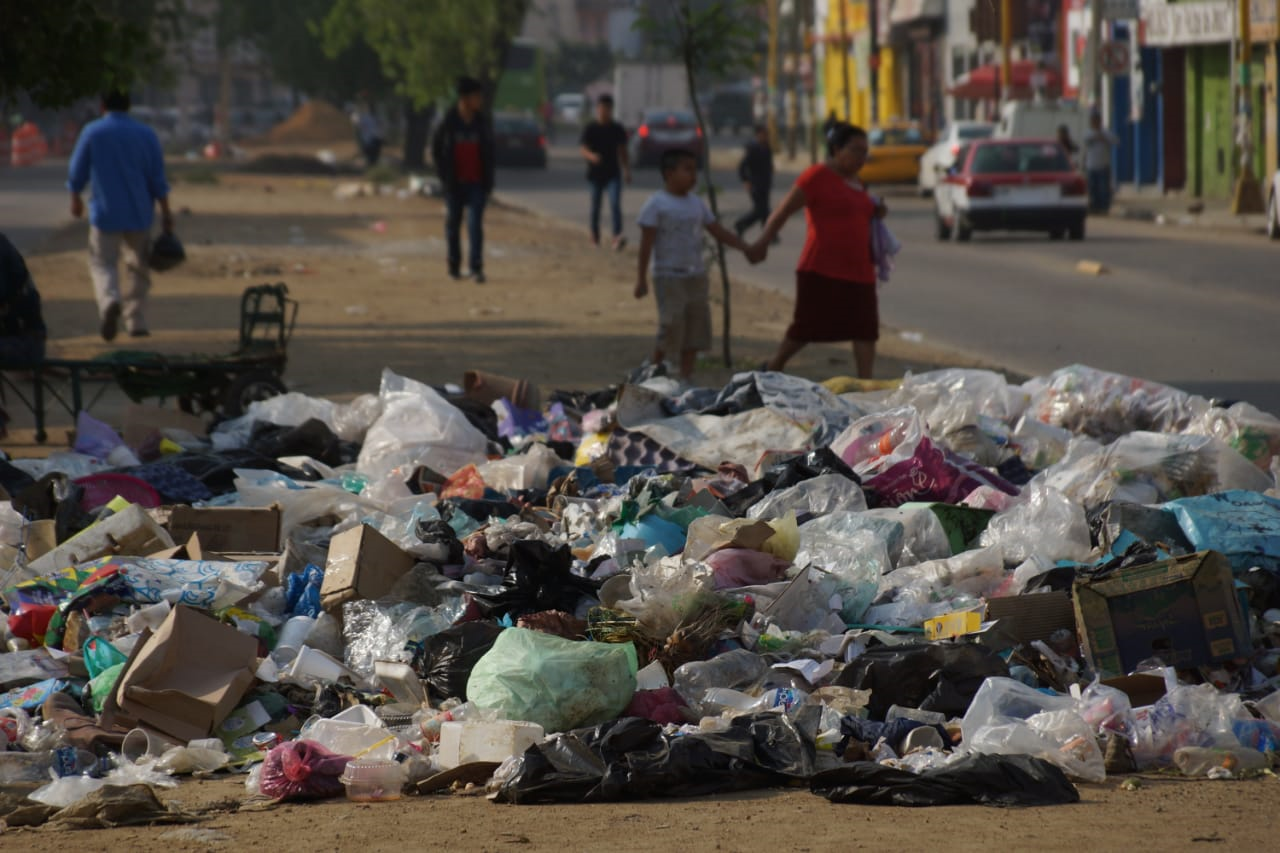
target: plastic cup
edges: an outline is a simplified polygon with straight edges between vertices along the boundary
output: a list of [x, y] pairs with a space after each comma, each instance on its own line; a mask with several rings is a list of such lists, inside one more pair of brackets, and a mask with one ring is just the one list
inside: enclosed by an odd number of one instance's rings
[[293, 680], [314, 680], [332, 682], [337, 680], [345, 671], [343, 666], [339, 662], [322, 652], [303, 645], [294, 658], [286, 673], [287, 677]]
[[314, 627], [315, 618], [307, 616], [296, 616], [289, 619], [282, 628], [274, 650], [271, 656], [281, 665], [287, 665], [297, 656], [299, 651], [306, 643], [307, 637]]
[[140, 728], [134, 728], [127, 733], [121, 744], [121, 755], [130, 763], [137, 763], [148, 757], [160, 756], [171, 747], [181, 745], [162, 736], [155, 732]]

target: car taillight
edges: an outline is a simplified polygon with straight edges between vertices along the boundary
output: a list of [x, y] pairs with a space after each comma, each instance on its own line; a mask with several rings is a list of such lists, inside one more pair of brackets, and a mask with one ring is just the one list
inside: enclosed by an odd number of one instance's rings
[[646, 125], [641, 125], [637, 132], [639, 137], [643, 139], [649, 137], [649, 127]]
[[545, 136], [539, 135], [537, 143], [539, 147], [544, 148], [547, 146], [547, 139]]
[[1082, 196], [1086, 194], [1087, 190], [1087, 186], [1085, 180], [1080, 177], [1074, 177], [1064, 181], [1062, 185], [1062, 196]]
[[993, 195], [993, 188], [991, 184], [983, 181], [975, 181], [971, 180], [967, 186], [966, 193], [969, 197], [989, 197]]
[[703, 136], [703, 131], [701, 127], [697, 127], [696, 129], [695, 127], [696, 136], [700, 138]]

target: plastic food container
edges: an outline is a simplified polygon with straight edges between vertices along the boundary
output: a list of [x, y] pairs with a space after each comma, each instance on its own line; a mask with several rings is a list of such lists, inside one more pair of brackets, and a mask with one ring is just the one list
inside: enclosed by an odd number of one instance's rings
[[389, 801], [400, 800], [406, 775], [403, 765], [395, 761], [376, 759], [354, 759], [349, 762], [340, 778], [345, 787], [348, 800], [360, 802]]

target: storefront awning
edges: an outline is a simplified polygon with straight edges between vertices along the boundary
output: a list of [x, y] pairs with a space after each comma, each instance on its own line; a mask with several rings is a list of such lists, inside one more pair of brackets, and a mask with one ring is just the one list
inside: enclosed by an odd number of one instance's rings
[[[958, 78], [948, 92], [951, 96], [970, 100], [999, 99], [1001, 95], [1001, 71], [999, 65], [989, 64], [975, 68]], [[1011, 63], [1012, 90], [1010, 94], [1014, 99], [1029, 98], [1034, 94], [1033, 78], [1037, 72], [1044, 75], [1044, 94], [1048, 97], [1057, 97], [1061, 92], [1061, 75], [1056, 69], [1046, 66], [1039, 66], [1035, 61], [1022, 60]]]

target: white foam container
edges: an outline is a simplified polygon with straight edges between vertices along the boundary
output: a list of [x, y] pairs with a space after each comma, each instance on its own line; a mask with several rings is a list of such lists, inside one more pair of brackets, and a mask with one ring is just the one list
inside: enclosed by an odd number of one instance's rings
[[545, 734], [543, 727], [536, 723], [517, 721], [449, 721], [442, 724], [439, 744], [435, 758], [437, 763], [446, 770], [463, 764], [480, 761], [501, 762], [514, 755], [521, 754], [530, 746], [544, 738]]

